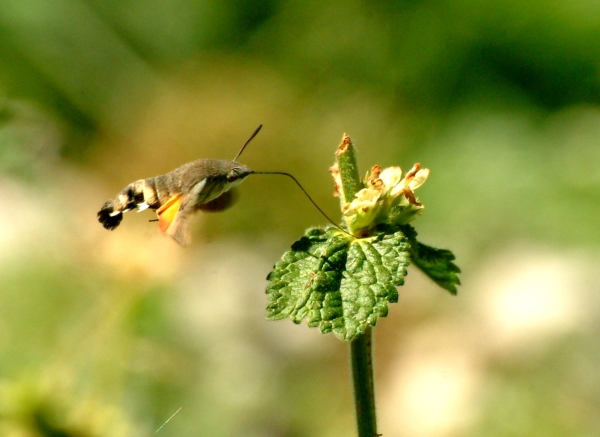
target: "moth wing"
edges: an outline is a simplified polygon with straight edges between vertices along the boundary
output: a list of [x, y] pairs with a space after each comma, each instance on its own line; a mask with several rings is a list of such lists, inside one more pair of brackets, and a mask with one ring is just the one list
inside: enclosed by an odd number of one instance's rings
[[196, 204], [203, 189], [206, 184], [206, 178], [193, 187], [191, 191], [186, 195], [182, 195], [174, 196], [156, 211], [159, 217], [159, 229], [183, 246], [189, 245], [191, 241], [191, 232], [189, 224], [189, 219], [196, 208]]
[[176, 217], [181, 206], [182, 200], [182, 196], [174, 196], [171, 198], [157, 210], [159, 228], [161, 232], [166, 233], [169, 228], [172, 224]]
[[189, 221], [190, 216], [190, 212], [179, 211], [171, 225], [167, 230], [166, 234], [183, 246], [188, 246], [191, 242], [191, 231]]
[[235, 204], [239, 196], [236, 188], [233, 188], [225, 192], [218, 197], [210, 201], [197, 206], [197, 208], [205, 212], [220, 212], [228, 209]]
[[162, 206], [157, 211], [159, 228], [161, 232], [171, 237], [183, 246], [187, 246], [191, 241], [191, 232], [189, 226], [189, 222], [188, 218], [193, 210], [184, 207], [184, 200], [183, 196], [175, 196], [170, 199]]

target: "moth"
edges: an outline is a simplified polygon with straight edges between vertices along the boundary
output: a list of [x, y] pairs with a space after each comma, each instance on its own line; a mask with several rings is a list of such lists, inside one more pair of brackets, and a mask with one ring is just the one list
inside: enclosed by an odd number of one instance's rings
[[337, 227], [316, 204], [296, 179], [290, 174], [282, 172], [256, 172], [236, 161], [248, 144], [258, 133], [262, 127], [261, 124], [244, 144], [234, 160], [202, 159], [187, 163], [166, 174], [136, 181], [128, 185], [113, 199], [106, 201], [97, 214], [99, 222], [108, 230], [115, 230], [122, 220], [124, 213], [137, 208], [139, 212], [148, 209], [156, 210], [159, 228], [162, 233], [171, 237], [182, 246], [188, 246], [191, 241], [190, 219], [197, 210], [212, 211], [221, 211], [231, 206], [233, 198], [230, 189], [242, 183], [250, 174], [279, 174], [291, 177], [309, 199], [326, 218]]

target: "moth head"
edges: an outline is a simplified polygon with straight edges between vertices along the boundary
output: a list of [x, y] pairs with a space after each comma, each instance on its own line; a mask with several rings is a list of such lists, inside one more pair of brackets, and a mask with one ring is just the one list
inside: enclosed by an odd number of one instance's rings
[[232, 183], [236, 182], [239, 183], [245, 179], [248, 176], [254, 172], [251, 169], [243, 165], [233, 161], [233, 164], [227, 173], [227, 179], [228, 183]]

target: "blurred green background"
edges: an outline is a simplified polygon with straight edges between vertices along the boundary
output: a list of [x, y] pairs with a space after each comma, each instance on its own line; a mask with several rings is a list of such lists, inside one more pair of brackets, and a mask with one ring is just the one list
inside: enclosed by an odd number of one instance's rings
[[330, 216], [340, 217], [328, 169], [344, 131], [356, 143], [363, 172], [374, 164], [410, 167], [415, 161], [432, 170], [430, 178], [417, 194], [427, 208], [415, 224], [424, 243], [453, 249], [463, 272], [459, 296], [450, 297], [413, 268], [389, 316], [375, 328], [376, 382], [380, 432], [387, 436], [600, 436], [600, 282], [598, 275], [600, 248], [600, 3], [596, 0], [247, 1], [155, 0], [3, 0], [0, 4], [0, 288], [0, 435], [12, 437], [150, 436], [180, 407], [180, 412], [157, 433], [162, 436], [329, 437], [355, 434], [346, 345], [303, 325], [265, 321], [265, 277], [279, 257], [307, 226], [326, 223], [289, 179], [252, 175], [241, 187], [238, 205], [223, 214], [199, 214], [194, 223], [194, 246], [184, 250], [158, 232], [151, 213], [127, 214], [118, 230], [107, 233], [96, 220], [97, 209], [130, 182], [166, 172], [187, 161], [203, 157], [231, 159], [258, 123], [265, 127], [239, 160], [254, 169], [293, 172]]

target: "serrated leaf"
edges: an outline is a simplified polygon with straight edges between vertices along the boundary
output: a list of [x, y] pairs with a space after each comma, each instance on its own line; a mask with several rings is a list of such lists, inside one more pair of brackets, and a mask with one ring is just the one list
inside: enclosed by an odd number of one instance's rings
[[316, 228], [310, 230], [292, 246], [292, 250], [284, 254], [267, 278], [270, 282], [267, 291], [270, 303], [267, 308], [269, 319], [276, 320], [288, 317], [297, 324], [306, 318], [309, 327], [318, 327], [324, 333], [332, 332], [342, 340], [352, 341], [369, 327], [375, 325], [379, 317], [385, 317], [388, 312], [387, 304], [398, 301], [396, 286], [403, 284], [410, 258], [408, 239], [399, 230], [393, 233], [381, 233], [366, 239], [352, 239], [333, 228], [325, 230]]
[[410, 255], [412, 263], [416, 266], [441, 287], [455, 295], [457, 294], [457, 290], [456, 286], [461, 284], [458, 275], [460, 269], [457, 265], [453, 263], [455, 257], [451, 251], [444, 249], [438, 249], [421, 243], [416, 240], [417, 232], [411, 225], [406, 225], [401, 227], [410, 243]]

